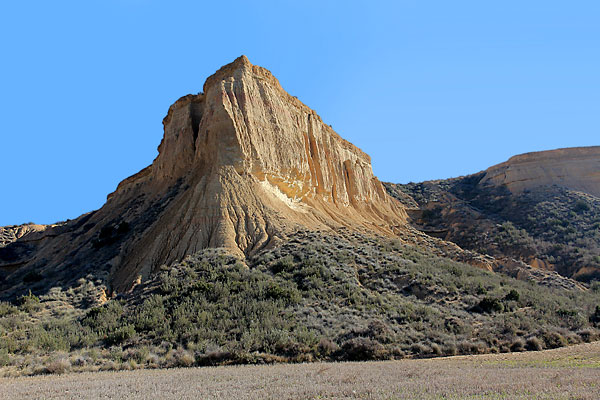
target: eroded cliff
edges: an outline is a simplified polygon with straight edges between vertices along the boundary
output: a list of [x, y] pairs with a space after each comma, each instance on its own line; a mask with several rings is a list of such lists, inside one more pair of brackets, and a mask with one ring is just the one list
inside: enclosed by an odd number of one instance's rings
[[[78, 275], [92, 270], [96, 277], [102, 271], [111, 288], [117, 291], [126, 290], [135, 282], [145, 278], [161, 265], [171, 263], [207, 247], [224, 247], [240, 255], [249, 255], [274, 243], [298, 229], [329, 230], [346, 227], [391, 235], [403, 226], [406, 216], [403, 206], [387, 195], [382, 185], [373, 174], [369, 157], [337, 134], [311, 109], [284, 91], [275, 77], [265, 69], [251, 64], [243, 55], [207, 79], [201, 94], [184, 96], [171, 106], [164, 120], [164, 137], [158, 149], [159, 155], [150, 166], [123, 181], [101, 209], [60, 226], [22, 238], [27, 244], [26, 255], [13, 260], [0, 259], [0, 266], [7, 270], [18, 265], [20, 270], [35, 269], [47, 274], [61, 274], [67, 277], [76, 269]], [[19, 286], [18, 280], [7, 279], [8, 285]]]
[[591, 194], [595, 196], [600, 196], [600, 146], [587, 147], [567, 148], [548, 151], [535, 152], [514, 156], [507, 161], [489, 168], [485, 172], [485, 176], [480, 183], [484, 185], [489, 184], [497, 186], [504, 185], [513, 193], [519, 193], [527, 189], [543, 186], [554, 185]]

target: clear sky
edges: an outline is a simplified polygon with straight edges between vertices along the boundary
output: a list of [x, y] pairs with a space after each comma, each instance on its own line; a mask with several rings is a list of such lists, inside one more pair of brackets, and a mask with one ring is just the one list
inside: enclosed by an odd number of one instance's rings
[[481, 1], [350, 1], [305, 0], [287, 1], [177, 1], [142, 0], [4, 1], [0, 7], [0, 226], [27, 222], [48, 223], [64, 220], [101, 207], [118, 182], [153, 162], [162, 134], [162, 120], [170, 104], [183, 95], [200, 92], [206, 77], [241, 54], [272, 71], [286, 90], [312, 108], [341, 135], [371, 155], [375, 173], [384, 181], [403, 182], [452, 177], [477, 172], [521, 152], [600, 144], [600, 1]]

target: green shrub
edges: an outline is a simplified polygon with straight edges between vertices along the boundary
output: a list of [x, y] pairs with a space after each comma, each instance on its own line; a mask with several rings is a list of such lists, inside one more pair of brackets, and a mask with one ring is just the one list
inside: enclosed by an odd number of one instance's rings
[[108, 334], [106, 341], [107, 345], [113, 345], [122, 343], [127, 340], [135, 336], [136, 332], [134, 326], [131, 324], [127, 324], [129, 325], [122, 326], [118, 328], [112, 332]]
[[510, 347], [510, 350], [513, 352], [521, 352], [525, 350], [526, 343], [520, 338], [518, 338], [513, 341]]
[[29, 290], [29, 294], [21, 297], [18, 301], [20, 309], [28, 313], [31, 313], [40, 310], [40, 298], [33, 294]]
[[113, 332], [122, 325], [122, 319], [124, 312], [123, 305], [117, 301], [112, 300], [105, 303], [103, 306], [90, 309], [86, 314], [82, 320], [82, 324], [89, 327], [94, 331], [101, 335], [105, 336]]
[[589, 320], [594, 326], [598, 326], [600, 323], [600, 306], [596, 306], [594, 313], [591, 314], [589, 318]]
[[511, 289], [504, 298], [505, 301], [513, 301], [518, 302], [520, 299], [520, 295], [518, 291], [514, 289]]
[[525, 348], [528, 350], [533, 351], [539, 351], [543, 349], [543, 343], [536, 337], [531, 337], [526, 340]]
[[0, 349], [0, 367], [6, 366], [10, 364], [10, 357], [8, 351], [5, 349]]
[[566, 346], [568, 343], [564, 337], [557, 332], [551, 331], [549, 332], [545, 332], [542, 334], [542, 338], [545, 344], [545, 347], [550, 349], [562, 347]]
[[573, 210], [577, 213], [581, 213], [586, 212], [590, 210], [590, 205], [584, 200], [577, 200], [574, 205], [573, 208]]
[[320, 356], [323, 356], [328, 357], [332, 355], [339, 350], [339, 346], [334, 342], [326, 338], [322, 338], [319, 342], [317, 346], [317, 351]]
[[1, 318], [12, 315], [17, 314], [19, 311], [17, 307], [7, 302], [0, 301], [0, 318]]
[[138, 307], [136, 315], [134, 316], [135, 326], [135, 330], [143, 332], [149, 332], [161, 327], [164, 327], [168, 322], [163, 297], [159, 295], [152, 295], [144, 301], [140, 307]]
[[360, 361], [378, 359], [382, 359], [386, 357], [386, 352], [381, 344], [368, 338], [363, 338], [359, 337], [344, 342], [341, 348], [342, 356], [344, 359], [354, 361]]
[[492, 313], [501, 312], [504, 310], [504, 306], [500, 300], [496, 298], [485, 297], [476, 305], [470, 310], [480, 313]]

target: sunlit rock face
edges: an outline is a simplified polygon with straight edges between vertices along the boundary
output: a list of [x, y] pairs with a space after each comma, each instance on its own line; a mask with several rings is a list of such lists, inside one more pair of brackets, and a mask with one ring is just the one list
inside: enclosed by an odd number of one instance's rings
[[547, 151], [528, 153], [516, 156], [503, 163], [489, 168], [486, 173], [481, 183], [485, 185], [505, 185], [511, 192], [516, 193], [539, 186], [552, 185], [562, 186], [573, 190], [577, 190], [600, 197], [600, 146], [588, 147], [569, 148]]
[[207, 79], [201, 94], [184, 96], [171, 106], [164, 120], [164, 136], [158, 149], [160, 153], [151, 165], [121, 182], [101, 209], [55, 228], [48, 229], [30, 237], [26, 258], [17, 260], [19, 267], [34, 267], [46, 271], [76, 269], [80, 272], [105, 270], [110, 287], [116, 291], [126, 290], [164, 264], [169, 264], [206, 247], [224, 247], [241, 255], [250, 255], [281, 240], [296, 229], [333, 230], [342, 227], [371, 231], [381, 234], [393, 234], [403, 229], [406, 218], [404, 208], [395, 200], [388, 197], [382, 185], [373, 174], [369, 156], [339, 136], [312, 110], [286, 92], [268, 70], [251, 64], [243, 55]]

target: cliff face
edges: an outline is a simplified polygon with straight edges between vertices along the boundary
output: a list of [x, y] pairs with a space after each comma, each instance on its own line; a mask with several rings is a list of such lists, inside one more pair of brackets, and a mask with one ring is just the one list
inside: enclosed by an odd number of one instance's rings
[[330, 127], [324, 124], [315, 112], [284, 91], [277, 80], [266, 69], [250, 64], [247, 58], [243, 56], [208, 78], [204, 86], [204, 94], [184, 96], [173, 105], [164, 121], [165, 135], [159, 149], [159, 155], [151, 167], [152, 177], [159, 182], [170, 182], [192, 172], [207, 175], [219, 169], [230, 169], [241, 176], [250, 175], [262, 182], [268, 191], [277, 190], [292, 202], [309, 202], [322, 201], [342, 206], [358, 206], [362, 202], [388, 202], [381, 185], [373, 175], [369, 156], [337, 135]]
[[387, 196], [381, 184], [373, 174], [369, 157], [325, 125], [316, 113], [283, 90], [278, 81], [265, 69], [251, 64], [243, 55], [207, 79], [202, 94], [184, 96], [171, 106], [164, 120], [164, 137], [159, 147], [159, 155], [150, 166], [122, 182], [101, 209], [61, 226], [24, 237], [19, 245], [26, 246], [27, 257], [9, 260], [0, 253], [0, 267], [37, 268], [52, 274], [59, 270], [68, 277], [68, 270], [89, 271], [105, 270], [111, 286], [118, 291], [125, 290], [137, 280], [146, 277], [158, 266], [174, 262], [205, 247], [224, 247], [241, 255], [249, 255], [274, 243], [299, 228], [317, 230], [347, 227], [391, 234], [404, 224], [406, 215], [402, 206]]
[[513, 193], [519, 193], [526, 189], [530, 189], [541, 186], [555, 185], [591, 194], [595, 196], [600, 196], [600, 146], [589, 147], [569, 148], [523, 154], [511, 158], [505, 162], [489, 168], [486, 173], [481, 183], [497, 186], [504, 185]]

